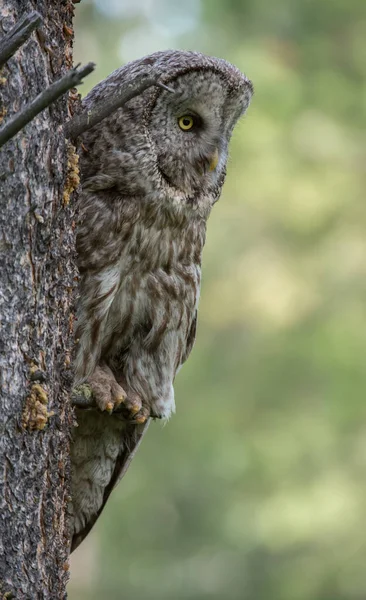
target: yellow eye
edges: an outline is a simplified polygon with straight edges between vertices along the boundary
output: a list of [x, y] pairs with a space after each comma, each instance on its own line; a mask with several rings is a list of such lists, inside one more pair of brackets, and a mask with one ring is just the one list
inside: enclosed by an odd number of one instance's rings
[[180, 117], [178, 121], [179, 126], [183, 131], [187, 131], [191, 129], [194, 125], [194, 118], [190, 115], [185, 115], [181, 117]]

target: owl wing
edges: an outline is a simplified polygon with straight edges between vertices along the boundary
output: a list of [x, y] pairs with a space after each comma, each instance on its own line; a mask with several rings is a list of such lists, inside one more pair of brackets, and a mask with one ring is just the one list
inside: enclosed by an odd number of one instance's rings
[[114, 488], [124, 476], [141, 443], [143, 437], [148, 429], [151, 419], [148, 419], [143, 425], [131, 425], [127, 426], [123, 433], [123, 439], [121, 442], [121, 451], [117, 458], [112, 476], [104, 491], [103, 497], [103, 501], [99, 509], [88, 521], [84, 528], [72, 537], [71, 553], [78, 547], [88, 534], [98, 519], [111, 493]]
[[178, 371], [181, 366], [182, 366], [189, 356], [192, 350], [196, 338], [197, 322], [197, 310], [196, 310], [192, 321], [190, 329], [189, 328], [186, 344], [186, 346], [182, 354], [181, 360], [177, 370]]

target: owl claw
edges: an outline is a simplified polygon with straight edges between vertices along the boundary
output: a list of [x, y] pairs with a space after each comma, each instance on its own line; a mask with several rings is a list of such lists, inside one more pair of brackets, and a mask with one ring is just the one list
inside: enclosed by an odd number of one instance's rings
[[146, 422], [147, 418], [145, 415], [141, 415], [141, 416], [135, 418], [135, 422], [138, 424], [142, 424]]

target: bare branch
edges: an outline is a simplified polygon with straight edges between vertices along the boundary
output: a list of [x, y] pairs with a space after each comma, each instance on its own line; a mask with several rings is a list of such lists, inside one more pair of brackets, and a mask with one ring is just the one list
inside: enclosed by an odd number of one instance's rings
[[10, 32], [3, 37], [0, 41], [0, 69], [9, 59], [28, 39], [33, 31], [40, 25], [42, 20], [40, 14], [36, 10], [23, 16]]
[[158, 86], [172, 93], [175, 91], [159, 81], [156, 76], [146, 75], [136, 78], [128, 82], [116, 89], [110, 97], [105, 98], [94, 106], [71, 119], [65, 126], [65, 136], [73, 140], [77, 138], [82, 133], [90, 129], [121, 107], [127, 102], [133, 98], [139, 95], [146, 89], [152, 86]]
[[2, 146], [13, 137], [38, 114], [54, 102], [70, 89], [81, 83], [83, 78], [92, 72], [95, 67], [95, 63], [89, 63], [79, 69], [78, 66], [72, 69], [63, 77], [51, 85], [42, 92], [23, 110], [18, 113], [3, 126], [0, 130], [0, 147]]

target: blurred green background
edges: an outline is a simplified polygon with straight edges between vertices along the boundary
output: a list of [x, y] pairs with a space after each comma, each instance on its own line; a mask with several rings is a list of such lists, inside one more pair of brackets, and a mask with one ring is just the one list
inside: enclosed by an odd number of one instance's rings
[[188, 48], [227, 58], [254, 81], [255, 95], [248, 113], [234, 132], [225, 190], [210, 219], [204, 258], [198, 337], [193, 353], [176, 381], [177, 413], [165, 428], [153, 423], [125, 479], [112, 496], [96, 527], [72, 558], [69, 600], [352, 600], [366, 599], [366, 205], [365, 201], [366, 45], [366, 0], [86, 0], [76, 5], [75, 62], [96, 61], [98, 68], [80, 89], [84, 93], [120, 64], [162, 48]]

